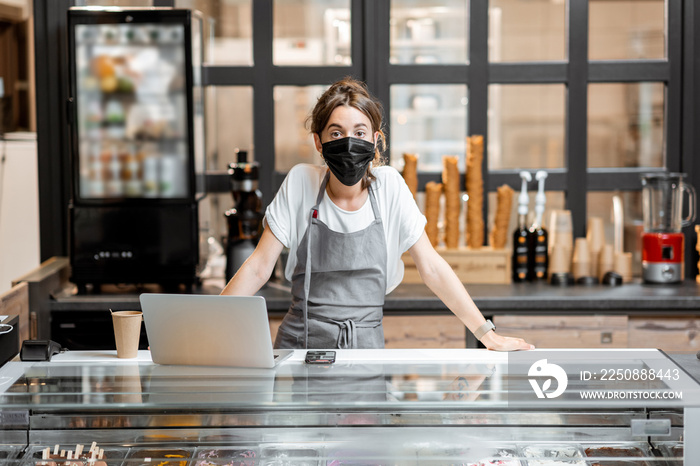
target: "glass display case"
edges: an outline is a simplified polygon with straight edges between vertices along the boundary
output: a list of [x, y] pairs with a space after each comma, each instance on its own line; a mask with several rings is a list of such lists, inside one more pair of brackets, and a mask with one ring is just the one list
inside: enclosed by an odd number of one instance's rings
[[[273, 369], [254, 369], [153, 365], [148, 352], [140, 352], [136, 360], [118, 360], [113, 353], [70, 352], [56, 355], [51, 362], [24, 363], [12, 362], [0, 369], [0, 438], [1, 464], [67, 464], [67, 455], [90, 458], [92, 450], [101, 451], [102, 465], [292, 464], [296, 465], [387, 464], [549, 465], [692, 464], [688, 458], [698, 458], [697, 446], [684, 440], [699, 437], [700, 386], [661, 352], [654, 350], [623, 350], [599, 352], [606, 368], [617, 368], [606, 377], [618, 377], [613, 386], [627, 396], [586, 401], [578, 394], [607, 386], [590, 355], [593, 350], [567, 352], [581, 363], [576, 371], [565, 369], [568, 379], [564, 396], [555, 395], [562, 383], [557, 373], [557, 389], [530, 381], [540, 375], [532, 371], [547, 370], [547, 360], [523, 369], [529, 358], [552, 357], [550, 352], [497, 353], [484, 350], [339, 350], [336, 363], [329, 365], [304, 364], [304, 351], [299, 351]], [[632, 392], [649, 393], [653, 391], [674, 393], [675, 399], [631, 396]], [[535, 384], [544, 392], [544, 399], [535, 398]]]

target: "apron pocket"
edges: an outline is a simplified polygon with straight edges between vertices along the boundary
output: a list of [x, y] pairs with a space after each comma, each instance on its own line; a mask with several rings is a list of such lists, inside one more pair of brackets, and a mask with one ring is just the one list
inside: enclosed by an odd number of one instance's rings
[[274, 344], [274, 349], [302, 349], [304, 346], [304, 329], [303, 318], [288, 311], [278, 329]]

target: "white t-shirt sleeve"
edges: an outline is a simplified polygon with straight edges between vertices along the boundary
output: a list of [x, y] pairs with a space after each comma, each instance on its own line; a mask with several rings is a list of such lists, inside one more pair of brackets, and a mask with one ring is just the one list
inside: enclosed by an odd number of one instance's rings
[[290, 248], [290, 242], [292, 218], [290, 214], [289, 203], [289, 187], [290, 171], [272, 201], [268, 206], [263, 221], [263, 228], [269, 228], [274, 235], [285, 247]]
[[402, 254], [414, 245], [425, 231], [425, 227], [427, 223], [427, 219], [420, 210], [404, 179], [400, 176], [399, 181], [399, 195], [402, 213], [400, 250]]
[[313, 205], [314, 190], [317, 191], [320, 184], [318, 180], [319, 176], [319, 168], [311, 165], [299, 164], [290, 170], [277, 193], [267, 208], [263, 223], [264, 228], [269, 227], [277, 239], [287, 248], [293, 248], [298, 240], [299, 233], [305, 231], [306, 223], [303, 222], [306, 210], [305, 205], [312, 201], [311, 206]]
[[416, 243], [424, 231], [427, 220], [420, 210], [413, 197], [405, 181], [398, 171], [390, 167], [383, 167], [382, 172], [387, 174], [383, 179], [386, 184], [386, 192], [390, 203], [387, 207], [389, 214], [389, 219], [394, 225], [398, 225], [398, 249], [400, 253], [404, 253]]
[[386, 233], [387, 245], [387, 293], [391, 292], [401, 281], [403, 277], [404, 267], [400, 256], [416, 243], [423, 233], [427, 222], [425, 217], [420, 210], [403, 178], [396, 169], [389, 167], [381, 167], [376, 169], [378, 196], [382, 205], [383, 215], [383, 221]]

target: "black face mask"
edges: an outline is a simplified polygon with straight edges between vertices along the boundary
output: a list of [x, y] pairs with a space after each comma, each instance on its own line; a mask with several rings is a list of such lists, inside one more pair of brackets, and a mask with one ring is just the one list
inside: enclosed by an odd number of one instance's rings
[[322, 154], [330, 170], [342, 184], [349, 186], [353, 186], [361, 180], [375, 155], [375, 148], [374, 144], [362, 139], [351, 137], [330, 141], [322, 144]]

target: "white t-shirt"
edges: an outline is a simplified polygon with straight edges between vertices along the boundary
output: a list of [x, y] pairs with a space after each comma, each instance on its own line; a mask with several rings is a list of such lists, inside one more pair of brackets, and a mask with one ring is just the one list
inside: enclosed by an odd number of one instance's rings
[[[419, 210], [406, 183], [396, 169], [388, 166], [372, 168], [376, 180], [372, 183], [383, 225], [387, 248], [387, 294], [397, 286], [403, 278], [404, 266], [400, 256], [415, 244], [422, 234], [426, 224], [425, 216]], [[300, 164], [291, 169], [275, 197], [267, 209], [264, 221], [265, 228], [269, 227], [278, 240], [290, 250], [285, 272], [286, 279], [291, 280], [297, 261], [297, 249], [308, 227], [310, 209], [314, 206], [323, 179], [328, 169], [324, 166]], [[319, 207], [319, 219], [335, 232], [348, 233], [365, 229], [375, 219], [369, 196], [363, 206], [357, 211], [346, 211], [333, 204], [326, 191]]]

